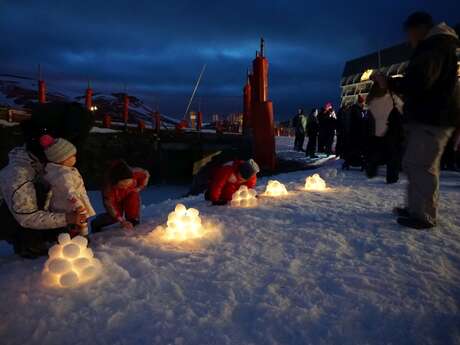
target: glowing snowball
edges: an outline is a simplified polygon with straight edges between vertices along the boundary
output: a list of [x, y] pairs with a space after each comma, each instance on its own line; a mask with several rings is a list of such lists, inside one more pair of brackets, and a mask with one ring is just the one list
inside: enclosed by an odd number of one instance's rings
[[306, 178], [305, 188], [306, 190], [315, 191], [322, 191], [326, 190], [326, 182], [321, 178], [319, 174], [315, 174]]
[[56, 259], [51, 260], [48, 265], [48, 268], [51, 273], [58, 274], [62, 274], [67, 272], [71, 270], [72, 266], [70, 262], [68, 260], [60, 258], [56, 258]]
[[91, 265], [91, 261], [88, 258], [84, 257], [80, 257], [72, 262], [73, 268], [77, 271], [81, 272], [82, 271], [87, 267]]
[[88, 244], [88, 240], [85, 237], [81, 236], [77, 236], [71, 241], [76, 244], [81, 248], [86, 248]]
[[57, 287], [74, 287], [86, 282], [96, 277], [100, 271], [101, 266], [99, 261], [95, 259], [91, 249], [87, 248], [88, 242], [86, 238], [79, 236], [72, 239], [68, 234], [61, 234], [58, 238], [58, 243], [49, 249], [49, 258], [45, 264], [45, 268], [42, 273], [42, 278], [43, 282], [46, 286]]
[[69, 234], [67, 233], [63, 233], [58, 236], [58, 243], [63, 245], [67, 243], [71, 242], [71, 239]]
[[78, 274], [72, 271], [67, 273], [66, 273], [60, 277], [60, 280], [59, 280], [62, 286], [67, 287], [73, 286], [77, 284], [78, 284], [79, 280]]
[[62, 251], [65, 258], [74, 259], [78, 257], [80, 253], [80, 247], [78, 244], [74, 243], [70, 243], [65, 245]]
[[270, 196], [283, 196], [288, 194], [287, 190], [284, 184], [283, 184], [278, 181], [274, 180], [270, 180], [267, 185], [265, 193], [265, 195]]
[[254, 189], [250, 189], [246, 186], [244, 185], [239, 188], [239, 190], [234, 193], [232, 197], [231, 205], [235, 207], [253, 207], [257, 205], [257, 199], [256, 197], [257, 193]]
[[182, 241], [200, 238], [204, 236], [204, 231], [201, 219], [199, 215], [199, 211], [193, 208], [188, 209], [182, 204], [177, 204], [174, 211], [169, 214], [166, 226], [164, 229], [164, 239], [171, 241]]
[[62, 249], [61, 246], [54, 246], [50, 248], [48, 252], [50, 258], [53, 258], [60, 257], [62, 253]]

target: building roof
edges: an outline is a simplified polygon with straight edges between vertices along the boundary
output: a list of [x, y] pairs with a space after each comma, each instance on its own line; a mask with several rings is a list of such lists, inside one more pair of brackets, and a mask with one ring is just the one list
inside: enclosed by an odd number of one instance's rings
[[[370, 69], [379, 69], [379, 51], [346, 62], [342, 77], [347, 77], [358, 74]], [[412, 53], [412, 49], [408, 43], [402, 43], [380, 51], [380, 62], [381, 66], [389, 66], [407, 61], [410, 57]]]

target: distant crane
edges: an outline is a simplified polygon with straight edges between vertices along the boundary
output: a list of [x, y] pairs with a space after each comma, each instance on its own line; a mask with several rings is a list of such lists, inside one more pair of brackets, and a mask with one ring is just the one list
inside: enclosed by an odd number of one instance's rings
[[189, 111], [195, 95], [198, 87], [201, 81], [203, 75], [207, 66], [205, 63], [202, 68], [196, 83], [189, 101], [184, 115], [184, 120], [185, 120], [187, 116]]

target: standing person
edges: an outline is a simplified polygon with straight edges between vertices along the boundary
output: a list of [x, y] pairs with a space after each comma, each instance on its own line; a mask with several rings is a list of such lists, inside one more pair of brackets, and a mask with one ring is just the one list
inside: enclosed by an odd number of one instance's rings
[[91, 224], [91, 229], [93, 233], [101, 232], [104, 227], [118, 223], [126, 230], [131, 230], [140, 223], [141, 203], [140, 192], [147, 186], [150, 175], [146, 170], [139, 168], [131, 168], [122, 160], [117, 160], [112, 163], [106, 174], [102, 193], [104, 205], [107, 212], [96, 217]]
[[335, 133], [337, 123], [337, 118], [335, 113], [331, 102], [328, 102], [318, 116], [319, 127], [318, 146], [319, 146], [318, 151], [329, 155], [332, 154], [332, 149]]
[[215, 205], [224, 205], [231, 201], [234, 193], [239, 190], [240, 187], [244, 185], [251, 189], [255, 188], [257, 181], [257, 174], [260, 170], [260, 169], [256, 162], [252, 159], [246, 161], [238, 160], [232, 161], [222, 165], [214, 170], [209, 180], [209, 187], [205, 194], [205, 199], [211, 201]]
[[404, 77], [399, 85], [393, 85], [380, 74], [377, 80], [383, 88], [388, 84], [404, 96], [404, 115], [408, 118], [407, 129], [407, 147], [403, 162], [403, 168], [407, 175], [409, 181], [407, 197], [407, 207], [394, 209], [398, 216], [398, 223], [404, 226], [417, 229], [424, 229], [436, 226], [439, 195], [440, 160], [445, 147], [456, 128], [460, 130], [460, 87], [457, 74], [458, 68], [456, 50], [460, 45], [458, 37], [454, 30], [444, 23], [435, 26], [430, 14], [423, 12], [416, 12], [409, 16], [404, 25], [409, 41], [415, 50], [411, 58]]
[[366, 159], [366, 175], [370, 178], [376, 177], [379, 164], [386, 164], [386, 182], [389, 184], [396, 183], [399, 179], [402, 151], [403, 134], [402, 119], [402, 100], [387, 89], [381, 88], [378, 83], [374, 83], [367, 97], [368, 111], [370, 126], [369, 150]]
[[299, 151], [303, 151], [303, 147], [305, 138], [306, 131], [307, 119], [302, 108], [299, 108], [296, 116], [294, 117], [293, 122], [293, 126], [295, 130], [295, 135], [294, 150]]
[[359, 94], [357, 102], [350, 107], [349, 112], [348, 120], [345, 127], [345, 133], [346, 141], [344, 142], [343, 155], [344, 161], [343, 168], [348, 169], [352, 166], [358, 166], [363, 168], [364, 164], [364, 148], [366, 145], [366, 139], [368, 135], [366, 113], [364, 108], [365, 100], [363, 96]]
[[308, 118], [307, 123], [307, 127], [306, 132], [308, 137], [308, 141], [306, 151], [306, 156], [313, 158], [319, 158], [316, 154], [317, 150], [317, 145], [319, 126], [318, 119], [318, 115], [319, 111], [315, 107], [311, 112]]
[[343, 105], [339, 110], [337, 114], [337, 125], [336, 132], [337, 140], [336, 145], [335, 152], [337, 156], [343, 158], [344, 154], [346, 138], [346, 129], [348, 124], [349, 118], [349, 106]]

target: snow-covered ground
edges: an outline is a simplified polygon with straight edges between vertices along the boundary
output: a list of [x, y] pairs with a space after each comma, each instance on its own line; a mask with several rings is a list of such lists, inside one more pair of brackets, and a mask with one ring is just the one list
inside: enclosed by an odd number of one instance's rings
[[[301, 152], [293, 150], [293, 145], [294, 137], [276, 137], [276, 149], [278, 158], [282, 159], [286, 161], [294, 161], [299, 162], [306, 163], [311, 166], [320, 166], [336, 156], [328, 156], [325, 154], [317, 154], [318, 158], [311, 158], [306, 156], [305, 152]], [[303, 149], [305, 149], [308, 142], [308, 138], [306, 138]]]
[[[334, 178], [334, 165], [317, 170], [325, 177], [331, 189], [325, 192], [306, 192], [301, 190], [308, 172], [298, 172], [276, 176], [292, 192], [284, 198], [261, 198], [257, 207], [248, 209], [209, 206], [201, 196], [165, 201], [143, 208], [144, 222], [131, 237], [118, 228], [93, 236], [91, 246], [103, 265], [103, 274], [95, 281], [74, 290], [49, 290], [40, 284], [40, 273], [47, 258], [31, 261], [7, 257], [0, 262], [0, 344], [334, 344], [460, 344], [460, 173], [443, 173], [441, 185], [440, 225], [433, 231], [416, 231], [399, 227], [391, 213], [392, 206], [402, 203], [406, 181], [387, 187], [382, 177], [369, 181], [358, 171], [349, 171]], [[199, 209], [204, 219], [214, 224], [220, 236], [182, 246], [175, 246], [149, 241], [148, 233], [164, 221], [178, 202]], [[260, 179], [257, 190], [262, 193], [268, 180]]]

